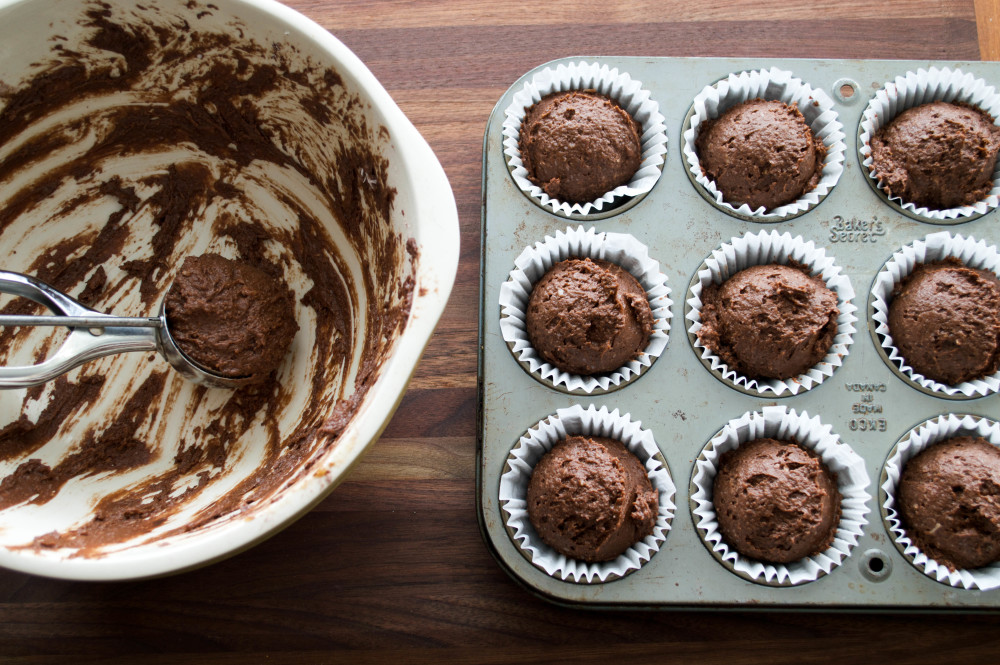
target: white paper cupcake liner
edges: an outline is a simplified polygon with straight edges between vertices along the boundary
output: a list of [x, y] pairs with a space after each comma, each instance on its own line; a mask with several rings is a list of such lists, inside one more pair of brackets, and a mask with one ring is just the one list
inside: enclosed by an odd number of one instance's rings
[[923, 376], [910, 367], [895, 344], [889, 329], [888, 318], [893, 289], [914, 271], [916, 265], [938, 261], [951, 257], [958, 259], [967, 267], [990, 271], [1000, 276], [1000, 257], [995, 246], [987, 244], [983, 241], [943, 232], [936, 232], [901, 248], [886, 262], [876, 276], [870, 294], [870, 316], [876, 343], [880, 345], [888, 359], [889, 366], [912, 385], [927, 392], [954, 399], [978, 398], [996, 392], [1000, 386], [1000, 371], [988, 376], [950, 386]]
[[893, 536], [895, 544], [915, 567], [929, 577], [941, 583], [962, 589], [990, 590], [1000, 587], [1000, 562], [976, 569], [959, 569], [953, 571], [924, 554], [909, 538], [902, 524], [898, 511], [895, 495], [903, 469], [910, 460], [931, 445], [958, 436], [982, 437], [995, 446], [1000, 447], [1000, 423], [973, 415], [947, 414], [926, 421], [915, 427], [902, 437], [890, 453], [882, 472], [880, 491], [880, 502], [886, 529]]
[[[661, 175], [667, 149], [666, 127], [658, 103], [650, 98], [650, 93], [628, 74], [598, 63], [574, 62], [540, 70], [514, 96], [506, 111], [503, 125], [504, 151], [512, 177], [519, 188], [543, 207], [563, 216], [580, 217], [598, 213], [615, 205], [616, 201], [629, 197], [639, 197], [650, 191]], [[629, 182], [614, 189], [594, 201], [585, 203], [571, 203], [552, 198], [530, 179], [521, 159], [519, 144], [521, 124], [528, 109], [549, 93], [591, 89], [615, 100], [641, 127], [641, 165]]]
[[[691, 505], [692, 517], [709, 551], [730, 570], [745, 579], [770, 586], [792, 586], [813, 581], [837, 567], [849, 556], [867, 524], [869, 479], [864, 460], [815, 416], [778, 406], [766, 406], [759, 412], [748, 412], [726, 424], [720, 432], [710, 440], [695, 463], [691, 483]], [[840, 521], [833, 543], [824, 552], [787, 564], [778, 564], [763, 562], [743, 556], [730, 547], [719, 530], [713, 499], [713, 485], [720, 457], [725, 453], [758, 438], [792, 440], [817, 454], [829, 470], [837, 475], [838, 489], [842, 496]]]
[[[773, 230], [731, 238], [730, 242], [713, 251], [694, 277], [688, 293], [686, 318], [690, 323], [688, 329], [689, 339], [705, 365], [726, 383], [742, 391], [762, 396], [781, 396], [794, 395], [817, 386], [831, 376], [843, 363], [856, 331], [856, 307], [852, 302], [855, 294], [848, 278], [822, 248], [799, 236], [793, 237], [788, 233], [781, 234]], [[702, 290], [710, 283], [721, 284], [739, 271], [755, 265], [786, 264], [792, 261], [808, 266], [810, 274], [820, 277], [837, 296], [839, 313], [837, 333], [827, 355], [818, 363], [803, 374], [786, 380], [747, 377], [730, 368], [720, 357], [701, 342], [697, 334], [701, 327]]]
[[[581, 227], [557, 232], [523, 251], [515, 261], [515, 268], [500, 289], [501, 327], [502, 336], [514, 356], [533, 377], [552, 388], [575, 394], [588, 394], [620, 388], [642, 374], [665, 349], [669, 340], [672, 302], [666, 276], [659, 269], [659, 263], [648, 256], [648, 248], [629, 234], [599, 232]], [[531, 293], [535, 283], [556, 263], [572, 258], [603, 259], [619, 266], [633, 275], [646, 292], [654, 320], [654, 329], [645, 348], [641, 354], [614, 372], [585, 376], [566, 372], [543, 360], [532, 345], [526, 326], [526, 314]]]
[[1000, 202], [1000, 159], [995, 167], [993, 188], [986, 198], [972, 205], [940, 210], [934, 210], [908, 202], [897, 196], [888, 196], [874, 169], [870, 140], [879, 129], [888, 124], [904, 110], [934, 101], [961, 102], [978, 108], [988, 113], [996, 120], [1000, 120], [1000, 97], [993, 87], [981, 79], [957, 69], [932, 67], [928, 70], [920, 69], [895, 78], [878, 91], [864, 112], [859, 126], [858, 147], [861, 161], [870, 181], [877, 191], [908, 214], [927, 221], [941, 223], [968, 221], [997, 207]]
[[[845, 136], [832, 100], [822, 89], [814, 88], [787, 71], [773, 68], [730, 74], [727, 78], [705, 88], [694, 98], [690, 118], [682, 133], [682, 149], [691, 177], [717, 207], [736, 217], [762, 222], [771, 222], [785, 220], [802, 214], [813, 208], [827, 196], [838, 181], [843, 171], [846, 148]], [[757, 98], [781, 102], [798, 108], [817, 139], [823, 142], [827, 149], [819, 184], [795, 201], [768, 211], [762, 206], [753, 211], [747, 203], [737, 207], [725, 201], [715, 182], [706, 176], [700, 163], [695, 147], [701, 124], [708, 119], [716, 119], [729, 109], [742, 103]]]
[[[609, 412], [607, 407], [596, 408], [592, 405], [586, 409], [578, 404], [558, 411], [529, 429], [512, 450], [500, 481], [499, 498], [506, 517], [506, 528], [514, 542], [531, 562], [549, 575], [565, 581], [580, 583], [608, 582], [622, 577], [638, 569], [659, 550], [670, 528], [676, 507], [674, 503], [676, 488], [651, 432], [641, 428], [641, 421], [632, 421], [629, 414], [620, 415], [617, 409]], [[659, 512], [652, 534], [635, 544], [614, 560], [606, 562], [590, 563], [570, 558], [553, 550], [539, 538], [529, 519], [526, 498], [528, 485], [535, 464], [559, 441], [571, 435], [598, 436], [619, 440], [637, 457], [647, 470], [652, 485], [659, 493]]]

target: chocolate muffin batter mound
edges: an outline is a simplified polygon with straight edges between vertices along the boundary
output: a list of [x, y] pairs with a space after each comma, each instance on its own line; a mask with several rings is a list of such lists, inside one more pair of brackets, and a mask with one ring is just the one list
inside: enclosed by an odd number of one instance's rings
[[522, 161], [531, 181], [537, 184], [552, 198], [573, 203], [590, 202], [630, 181], [641, 164], [641, 127], [628, 113], [609, 98], [592, 90], [550, 93], [528, 109], [522, 122], [519, 143]]
[[227, 377], [251, 377], [255, 383], [262, 381], [281, 364], [290, 347], [298, 326], [295, 320], [295, 300], [293, 292], [279, 280], [260, 269], [248, 264], [227, 259], [217, 254], [207, 254], [197, 257], [186, 257], [165, 299], [165, 307], [170, 334], [182, 352], [203, 367]]
[[543, 359], [566, 372], [584, 375], [615, 371], [643, 351], [653, 330], [654, 320], [646, 293], [634, 277], [619, 266], [604, 260], [584, 258], [567, 260], [556, 264], [534, 286], [529, 301], [526, 316], [527, 332], [533, 346]]
[[1000, 147], [1000, 129], [989, 114], [970, 106], [937, 101], [905, 110], [888, 124], [880, 128], [870, 140], [873, 162], [871, 167], [888, 194], [923, 207], [938, 210], [970, 205], [985, 198], [992, 189], [994, 171]]
[[532, 473], [527, 493], [529, 519], [542, 540], [558, 552], [572, 558], [589, 562], [608, 561], [616, 558], [631, 546], [651, 534], [658, 514], [659, 492], [653, 488], [643, 465], [621, 442], [603, 437], [570, 436], [558, 442], [536, 465]]
[[710, 284], [702, 291], [701, 328], [697, 334], [702, 344], [718, 356], [733, 370], [751, 378], [788, 379], [802, 374], [822, 360], [827, 354], [837, 333], [839, 312], [837, 295], [826, 286], [822, 279], [809, 275], [804, 268], [794, 265], [769, 264], [750, 267], [737, 273], [720, 285]]
[[1000, 282], [993, 272], [968, 268], [955, 258], [947, 261], [918, 265], [911, 274], [895, 287], [889, 309], [888, 325], [894, 345], [899, 349], [906, 364], [925, 377], [949, 385], [954, 385], [993, 374], [1000, 368]]
[[929, 446], [907, 463], [900, 478], [898, 503], [904, 529], [913, 542], [929, 557], [951, 569], [978, 568], [1000, 561], [1000, 449], [981, 437], [959, 436]]
[[714, 181], [725, 201], [735, 206], [746, 204], [753, 210], [760, 208], [770, 210], [795, 201], [819, 183], [827, 150], [823, 142], [815, 137], [797, 107], [771, 100], [753, 99], [727, 110], [718, 119], [709, 119], [702, 123], [695, 141], [695, 147], [704, 175]]
[[788, 563], [825, 551], [833, 541], [841, 515], [841, 498], [835, 477], [815, 454], [794, 442], [764, 438], [745, 443], [721, 456], [713, 488], [713, 502], [718, 516], [719, 528], [727, 543], [744, 556], [772, 563]]
[[[21, 545], [7, 532], [4, 547], [71, 548], [76, 556], [100, 556], [109, 545], [163, 540], [247, 516], [277, 500], [281, 489], [309, 477], [352, 420], [410, 315], [417, 253], [390, 221], [400, 214], [385, 155], [393, 136], [367, 122], [364, 102], [346, 88], [337, 71], [319, 66], [291, 44], [249, 41], [245, 27], [221, 16], [213, 5], [193, 1], [174, 5], [136, 5], [121, 11], [98, 2], [84, 2], [80, 14], [53, 21], [50, 57], [37, 60], [30, 77], [4, 89], [0, 110], [0, 183], [22, 183], [0, 188], [0, 243], [8, 251], [6, 268], [32, 274], [100, 310], [135, 316], [154, 315], [187, 254], [225, 254], [288, 285], [300, 311], [304, 350], [291, 349], [301, 381], [284, 383], [269, 372], [262, 382], [233, 391], [212, 391], [183, 380], [154, 354], [99, 359], [36, 389], [0, 392], [0, 408], [15, 419], [0, 423], [0, 458], [14, 470], [0, 481], [0, 510], [51, 502], [73, 479], [100, 474], [102, 481], [60, 528]], [[54, 332], [0, 329], [0, 360], [9, 365], [36, 362], [38, 349], [54, 348]], [[6, 314], [38, 312], [38, 305], [16, 298], [1, 309]], [[368, 268], [356, 280], [347, 256]], [[196, 500], [206, 507], [175, 517]], [[337, 225], [342, 233], [335, 245], [327, 228]]]

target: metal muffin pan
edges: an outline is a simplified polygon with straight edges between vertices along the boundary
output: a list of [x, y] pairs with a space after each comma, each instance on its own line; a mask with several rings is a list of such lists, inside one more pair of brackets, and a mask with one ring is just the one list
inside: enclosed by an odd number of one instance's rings
[[[593, 57], [573, 57], [545, 64], [525, 74], [502, 95], [487, 123], [484, 140], [477, 483], [477, 510], [483, 536], [501, 567], [537, 595], [561, 604], [592, 607], [830, 609], [986, 611], [1000, 610], [1000, 591], [965, 590], [940, 583], [918, 571], [898, 550], [884, 525], [878, 499], [882, 467], [895, 443], [915, 425], [943, 413], [964, 413], [1000, 419], [1000, 394], [958, 401], [918, 391], [891, 370], [873, 339], [868, 314], [869, 291], [876, 273], [897, 248], [932, 233], [946, 231], [1000, 244], [996, 211], [962, 224], [930, 224], [902, 214], [867, 184], [854, 139], [862, 113], [876, 90], [899, 75], [930, 66], [958, 68], [1000, 86], [1000, 63], [973, 62]], [[863, 458], [871, 481], [868, 520], [863, 536], [843, 564], [813, 582], [789, 587], [772, 587], [748, 581], [728, 570], [709, 552], [692, 520], [689, 488], [694, 462], [707, 443], [730, 419], [775, 404], [818, 416]], [[529, 427], [560, 409], [575, 404], [619, 409], [651, 431], [674, 477], [677, 512], [661, 550], [636, 572], [608, 583], [586, 584], [561, 581], [534, 567], [508, 535], [497, 491], [509, 453]], [[673, 320], [668, 348], [642, 376], [613, 392], [577, 396], [552, 389], [528, 375], [509, 351], [500, 333], [499, 290], [522, 250], [556, 232], [575, 226], [631, 234], [644, 244], [667, 276], [673, 302]], [[703, 365], [690, 342], [684, 317], [690, 282], [704, 259], [729, 238], [771, 229], [813, 241], [835, 259], [854, 286], [858, 330], [842, 367], [818, 386], [790, 397], [762, 397], [733, 389]], [[627, 72], [653, 94], [666, 121], [669, 147], [661, 178], [641, 201], [599, 220], [574, 220], [542, 210], [517, 188], [509, 174], [502, 144], [502, 117], [514, 94], [538, 70], [580, 60], [596, 61]], [[792, 220], [766, 223], [742, 220], [725, 213], [706, 200], [688, 177], [680, 148], [682, 125], [700, 89], [736, 72], [772, 67], [787, 70], [832, 97], [849, 147], [840, 181], [819, 205]]]

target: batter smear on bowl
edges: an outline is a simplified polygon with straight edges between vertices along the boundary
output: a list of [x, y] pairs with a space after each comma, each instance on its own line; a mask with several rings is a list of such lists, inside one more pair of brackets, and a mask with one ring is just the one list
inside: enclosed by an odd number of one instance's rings
[[[287, 286], [274, 293], [302, 341], [293, 348], [280, 375], [260, 367], [261, 382], [235, 391], [206, 389], [183, 380], [154, 356], [117, 356], [94, 361], [42, 387], [0, 393], [0, 511], [29, 512], [51, 528], [19, 542], [8, 528], [2, 546], [65, 549], [75, 556], [100, 556], [109, 546], [158, 542], [246, 516], [275, 500], [282, 488], [307, 478], [344, 432], [384, 364], [409, 315], [418, 252], [391, 224], [398, 192], [389, 185], [389, 131], [369, 124], [361, 98], [348, 91], [337, 71], [316, 65], [290, 44], [250, 42], [240, 24], [216, 16], [215, 6], [192, 3], [171, 8], [136, 6], [124, 12], [96, 2], [84, 14], [54, 23], [50, 54], [21, 82], [6, 80], [0, 100], [0, 243], [8, 269], [31, 274], [95, 308], [131, 316], [151, 316], [188, 256], [223, 254]], [[58, 343], [59, 331], [20, 332], [0, 329], [0, 361], [9, 365], [35, 363]], [[4, 314], [39, 313], [35, 304], [20, 299], [2, 302]]]

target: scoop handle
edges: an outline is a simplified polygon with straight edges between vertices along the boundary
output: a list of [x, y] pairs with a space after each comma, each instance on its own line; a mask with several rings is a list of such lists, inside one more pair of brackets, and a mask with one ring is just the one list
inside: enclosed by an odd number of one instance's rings
[[[70, 335], [59, 349], [50, 357], [38, 364], [24, 366], [0, 367], [0, 389], [23, 388], [47, 382], [90, 360], [113, 354], [131, 351], [157, 351], [156, 330], [162, 323], [162, 319], [145, 320], [145, 324], [114, 325], [120, 318], [98, 312], [89, 308], [47, 284], [30, 276], [10, 271], [0, 271], [0, 292], [28, 298], [67, 318], [59, 324], [71, 326]], [[87, 327], [75, 327], [82, 319], [86, 319]], [[93, 325], [93, 321], [101, 321], [99, 325]]]

